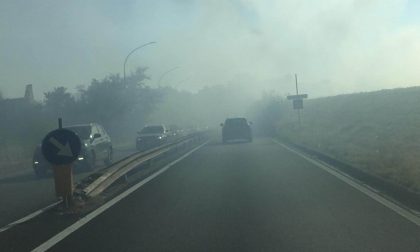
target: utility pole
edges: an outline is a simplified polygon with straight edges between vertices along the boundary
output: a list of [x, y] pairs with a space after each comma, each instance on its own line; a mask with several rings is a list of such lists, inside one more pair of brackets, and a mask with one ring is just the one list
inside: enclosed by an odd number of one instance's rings
[[308, 98], [308, 95], [306, 94], [299, 94], [297, 73], [296, 75], [295, 73], [295, 81], [296, 95], [292, 95], [288, 96], [287, 97], [288, 100], [292, 100], [294, 109], [297, 110], [298, 117], [299, 127], [301, 127], [301, 114], [300, 110], [303, 109], [303, 99]]
[[[296, 92], [296, 96], [300, 95], [299, 94], [298, 87], [298, 83], [297, 74], [295, 74], [295, 78]], [[298, 117], [299, 124], [299, 128], [301, 128], [301, 116], [300, 109], [297, 109]]]

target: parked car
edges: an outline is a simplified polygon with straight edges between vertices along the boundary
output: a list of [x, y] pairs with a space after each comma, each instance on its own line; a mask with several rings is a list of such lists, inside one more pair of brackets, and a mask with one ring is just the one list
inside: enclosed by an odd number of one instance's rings
[[[113, 152], [111, 139], [103, 127], [96, 123], [89, 123], [91, 124], [72, 125], [65, 128], [75, 132], [79, 137], [82, 143], [82, 150], [75, 163], [76, 168], [80, 167], [89, 170], [95, 169], [98, 160], [102, 160], [107, 165], [112, 164]], [[33, 160], [33, 168], [36, 176], [41, 177], [46, 176], [51, 167], [50, 165], [44, 158], [41, 151], [41, 145], [38, 145], [34, 151]]]
[[138, 136], [136, 140], [136, 146], [137, 150], [142, 151], [155, 147], [156, 147], [166, 142], [168, 138], [168, 131], [164, 125], [149, 125], [144, 127], [143, 127], [141, 131], [138, 132]]
[[244, 140], [250, 142], [252, 142], [252, 131], [250, 125], [252, 123], [248, 123], [247, 119], [245, 118], [227, 118], [224, 123], [221, 124], [222, 130], [222, 139], [223, 143], [227, 143], [228, 141], [237, 140]]

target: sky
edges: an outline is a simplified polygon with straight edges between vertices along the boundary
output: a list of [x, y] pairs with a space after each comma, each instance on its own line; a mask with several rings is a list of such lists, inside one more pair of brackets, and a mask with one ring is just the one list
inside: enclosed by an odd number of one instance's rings
[[[133, 71], [137, 67], [145, 65], [151, 78], [147, 84], [153, 86], [161, 85], [196, 91], [205, 86], [229, 84], [238, 84], [258, 96], [265, 92], [272, 92], [282, 95], [294, 93], [294, 74], [297, 73], [301, 91], [315, 97], [400, 87], [420, 85], [420, 15], [420, 0], [320, 0], [316, 1], [300, 0], [168, 0], [84, 1], [80, 0], [64, 1], [1, 0], [0, 8], [0, 91], [6, 98], [23, 96], [25, 84], [33, 84], [36, 99], [42, 99], [43, 93], [57, 86], [64, 86], [74, 92], [79, 85], [88, 85], [93, 78], [100, 79], [112, 73], [122, 74], [124, 59], [133, 48], [152, 41], [158, 42], [140, 49], [131, 55], [127, 64], [127, 72]], [[177, 69], [162, 78], [162, 74], [173, 68]]]

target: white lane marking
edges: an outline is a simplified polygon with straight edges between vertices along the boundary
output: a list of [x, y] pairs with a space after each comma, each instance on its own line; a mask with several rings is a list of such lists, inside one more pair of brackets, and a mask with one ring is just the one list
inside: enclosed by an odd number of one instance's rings
[[206, 142], [202, 144], [185, 154], [179, 158], [173, 161], [154, 173], [150, 176], [131, 187], [122, 193], [95, 210], [84, 217], [65, 229], [48, 240], [31, 251], [37, 252], [46, 251], [71, 234], [108, 209], [132, 193], [147, 183], [160, 175], [177, 163], [184, 159], [208, 143], [210, 141], [206, 141]]
[[348, 175], [345, 175], [340, 172], [339, 171], [325, 165], [320, 162], [309, 157], [273, 139], [274, 142], [293, 153], [301, 157], [332, 175], [344, 182], [363, 193], [376, 201], [380, 203], [401, 216], [420, 227], [420, 217], [414, 214], [415, 211], [412, 211], [402, 207], [377, 193], [377, 190], [371, 190], [370, 188], [358, 183]]
[[[0, 229], [0, 233], [1, 233], [12, 228], [17, 225], [25, 222], [30, 220], [43, 213], [49, 209], [56, 206], [62, 202], [61, 200], [60, 200], [34, 212], [24, 217], [6, 225], [1, 228]], [[13, 177], [18, 175], [23, 174], [29, 173], [33, 171], [33, 169], [29, 169], [10, 175], [8, 175], [4, 177], [0, 177], [0, 179], [8, 178], [13, 176]], [[119, 159], [123, 159], [123, 157], [122, 157]]]
[[25, 222], [30, 220], [43, 213], [49, 209], [61, 203], [62, 201], [60, 200], [43, 208], [36, 211], [20, 219], [8, 224], [0, 229], [0, 233], [5, 231], [17, 225]]

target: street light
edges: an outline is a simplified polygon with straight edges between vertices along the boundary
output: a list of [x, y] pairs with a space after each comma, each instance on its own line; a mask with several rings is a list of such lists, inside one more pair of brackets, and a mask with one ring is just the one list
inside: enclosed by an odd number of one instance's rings
[[161, 75], [157, 84], [158, 87], [160, 87], [160, 84], [162, 80], [165, 76], [171, 72], [176, 70], [180, 68], [178, 65], [177, 67], [175, 67], [171, 69], [168, 70]]
[[136, 51], [144, 47], [149, 45], [154, 44], [157, 42], [153, 41], [142, 45], [135, 48], [126, 56], [123, 67], [123, 73], [124, 77], [123, 75], [124, 87], [126, 84], [126, 64], [130, 55], [134, 53]]
[[188, 77], [184, 79], [180, 80], [182, 81], [177, 82], [176, 86], [179, 86], [179, 84], [186, 82], [186, 81], [191, 79], [191, 75], [190, 77]]

